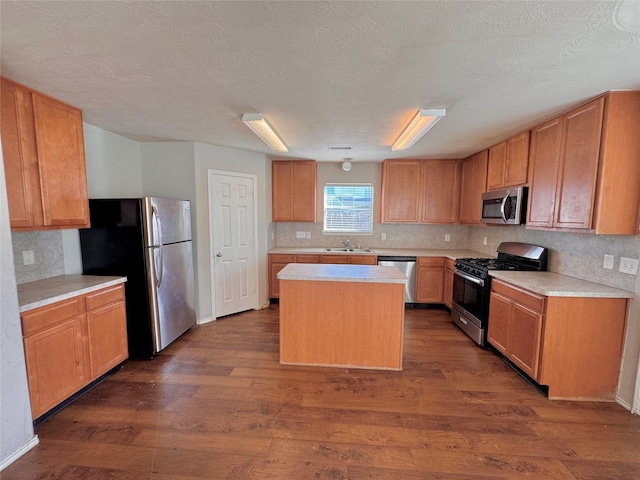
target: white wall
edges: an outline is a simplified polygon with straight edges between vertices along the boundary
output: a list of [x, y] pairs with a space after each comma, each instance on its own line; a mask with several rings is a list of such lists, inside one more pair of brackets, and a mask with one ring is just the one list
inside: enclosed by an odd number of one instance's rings
[[89, 198], [133, 198], [142, 197], [141, 143], [88, 124], [84, 122], [84, 137], [88, 188]]
[[5, 182], [4, 163], [2, 157], [2, 150], [0, 145], [0, 317], [0, 471], [37, 443], [37, 439], [34, 435], [30, 405], [18, 304], [16, 280], [14, 272], [13, 253], [9, 222]]
[[235, 149], [195, 143], [195, 189], [197, 209], [196, 232], [198, 249], [196, 263], [198, 267], [197, 279], [199, 304], [199, 321], [206, 321], [214, 318], [213, 302], [213, 288], [211, 282], [209, 226], [208, 170], [215, 170], [256, 175], [258, 180], [256, 184], [258, 228], [256, 235], [258, 242], [258, 302], [260, 307], [268, 303], [268, 293], [267, 252], [271, 245], [271, 160], [265, 155]]

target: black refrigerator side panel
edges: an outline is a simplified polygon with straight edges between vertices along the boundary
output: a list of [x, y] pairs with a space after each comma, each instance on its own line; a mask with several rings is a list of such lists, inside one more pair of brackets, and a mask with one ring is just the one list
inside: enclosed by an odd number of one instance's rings
[[91, 275], [115, 275], [126, 276], [125, 289], [129, 356], [137, 358], [152, 358], [154, 354], [144, 246], [141, 203], [139, 199], [102, 199], [89, 201], [92, 228], [79, 230], [84, 274]]

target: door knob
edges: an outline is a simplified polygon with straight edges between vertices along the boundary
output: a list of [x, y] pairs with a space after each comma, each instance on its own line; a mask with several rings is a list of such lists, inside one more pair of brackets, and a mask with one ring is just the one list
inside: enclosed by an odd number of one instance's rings
[[217, 252], [216, 255], [216, 257], [222, 257], [222, 253], [221, 252]]

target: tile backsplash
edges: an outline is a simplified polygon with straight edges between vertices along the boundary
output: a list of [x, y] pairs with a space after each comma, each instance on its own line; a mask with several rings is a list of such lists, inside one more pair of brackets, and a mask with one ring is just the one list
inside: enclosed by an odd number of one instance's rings
[[[64, 275], [65, 271], [62, 234], [60, 230], [51, 230], [49, 231], [43, 231], [12, 233], [12, 239], [15, 271], [17, 284], [22, 284], [34, 281], [57, 276]], [[30, 265], [24, 265], [23, 254], [26, 251], [33, 251], [34, 263]]]

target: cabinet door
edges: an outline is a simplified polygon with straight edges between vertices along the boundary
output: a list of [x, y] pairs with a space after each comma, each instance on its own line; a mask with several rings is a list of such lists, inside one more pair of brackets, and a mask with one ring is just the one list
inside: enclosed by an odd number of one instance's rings
[[[512, 313], [512, 319], [511, 334], [509, 340], [508, 356], [510, 360], [524, 371], [528, 375], [537, 381], [539, 377], [539, 364], [541, 345], [542, 319], [542, 315], [518, 303], [514, 303]], [[491, 302], [491, 311], [495, 307]]]
[[488, 325], [487, 339], [497, 350], [506, 355], [509, 347], [510, 324], [511, 320], [513, 302], [509, 299], [495, 292], [491, 292], [490, 301], [490, 311]]
[[128, 356], [127, 336], [125, 303], [122, 301], [87, 313], [87, 322], [91, 379], [92, 381], [124, 361]]
[[488, 150], [484, 150], [466, 159], [462, 163], [462, 170], [460, 198], [460, 211], [459, 222], [465, 224], [481, 224], [482, 200], [482, 195], [485, 191], [487, 175]]
[[274, 162], [272, 164], [272, 218], [274, 222], [279, 221], [292, 221], [293, 209], [293, 196], [292, 192], [293, 176], [293, 167], [292, 162]]
[[279, 298], [279, 280], [277, 279], [277, 275], [287, 264], [295, 262], [295, 255], [279, 254], [271, 254], [269, 257], [269, 284], [270, 298]]
[[39, 206], [39, 196], [35, 195], [39, 190], [39, 181], [33, 119], [33, 111], [30, 94], [28, 90], [2, 78], [0, 86], [0, 103], [2, 148], [4, 161], [7, 193], [11, 227], [30, 227], [36, 225], [35, 213]]
[[532, 129], [531, 134], [530, 161], [530, 169], [529, 178], [530, 184], [527, 214], [527, 225], [532, 226], [549, 227], [553, 226], [557, 182], [561, 150], [562, 122], [560, 116]]
[[89, 226], [89, 217], [84, 148], [82, 116], [79, 110], [56, 100], [34, 92], [32, 93], [37, 147], [41, 186], [44, 226], [73, 226], [77, 228]]
[[569, 228], [591, 229], [597, 175], [604, 104], [604, 98], [601, 97], [578, 108], [566, 114], [563, 118], [563, 154], [561, 158], [561, 167], [559, 172], [557, 198], [555, 210], [555, 226]]
[[488, 155], [487, 191], [501, 188], [505, 185], [505, 173], [507, 158], [507, 142], [505, 141], [490, 148]]
[[24, 338], [25, 355], [33, 419], [37, 418], [85, 386], [83, 335], [82, 327], [83, 317], [78, 316], [53, 327]]
[[371, 265], [376, 265], [377, 263], [377, 258], [376, 256], [364, 255], [354, 255], [350, 256], [350, 264]]
[[457, 161], [448, 161], [432, 160], [423, 162], [424, 180], [424, 190], [421, 223], [436, 223], [440, 224], [455, 223], [458, 217], [458, 207], [460, 180], [460, 163]]
[[529, 149], [529, 145], [530, 135], [528, 130], [512, 138], [507, 141], [507, 158], [504, 171], [504, 186], [506, 187], [523, 185], [527, 183], [528, 177]]
[[381, 223], [419, 223], [421, 218], [420, 214], [422, 185], [422, 161], [391, 161], [387, 160], [383, 162], [382, 179], [381, 212]]
[[443, 303], [444, 258], [418, 258], [416, 272], [415, 301], [421, 303]]

